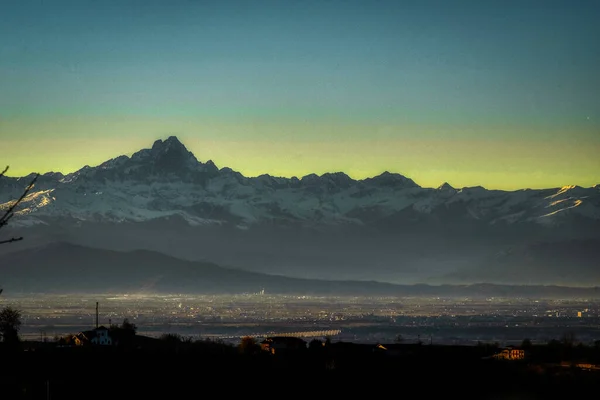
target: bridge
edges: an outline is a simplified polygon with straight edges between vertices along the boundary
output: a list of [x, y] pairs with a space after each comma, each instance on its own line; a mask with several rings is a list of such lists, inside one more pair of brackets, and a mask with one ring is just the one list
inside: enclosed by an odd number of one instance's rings
[[287, 332], [284, 333], [270, 332], [259, 334], [251, 334], [235, 336], [222, 336], [216, 337], [219, 339], [240, 339], [244, 337], [251, 337], [256, 339], [260, 338], [264, 338], [278, 336], [308, 338], [329, 337], [341, 334], [341, 330], [331, 330], [309, 331]]

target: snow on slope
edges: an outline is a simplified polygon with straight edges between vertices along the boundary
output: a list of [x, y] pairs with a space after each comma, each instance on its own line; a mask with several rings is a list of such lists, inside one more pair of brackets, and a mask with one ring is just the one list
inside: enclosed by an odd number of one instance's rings
[[[178, 215], [192, 225], [217, 224], [235, 222], [240, 228], [266, 221], [294, 221], [306, 223], [343, 224], [365, 224], [365, 215], [371, 212], [383, 217], [409, 210], [416, 213], [442, 215], [458, 211], [462, 217], [492, 224], [532, 222], [552, 226], [574, 217], [600, 221], [600, 187], [584, 188], [576, 186], [538, 190], [527, 189], [514, 191], [488, 190], [482, 187], [453, 188], [447, 182], [436, 189], [420, 187], [407, 177], [387, 172], [372, 178], [354, 180], [341, 172], [319, 175], [311, 174], [301, 178], [283, 178], [266, 175], [248, 178], [228, 168], [219, 169], [210, 161], [202, 164], [173, 136], [164, 141], [158, 139], [150, 149], [143, 149], [129, 157], [120, 156], [93, 167], [87, 166], [69, 175], [50, 173], [43, 175], [17, 211], [21, 216], [13, 223], [24, 225], [43, 223], [49, 217], [70, 217], [81, 220], [104, 221], [144, 221]], [[7, 209], [29, 181], [27, 177], [17, 178], [2, 177], [0, 183], [0, 210]]]

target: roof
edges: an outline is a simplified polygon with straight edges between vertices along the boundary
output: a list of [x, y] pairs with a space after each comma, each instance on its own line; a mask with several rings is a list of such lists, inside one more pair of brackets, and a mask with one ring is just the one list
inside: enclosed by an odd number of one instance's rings
[[81, 341], [81, 339], [88, 340], [88, 334], [87, 336], [86, 332], [80, 332], [72, 336], [79, 338]]

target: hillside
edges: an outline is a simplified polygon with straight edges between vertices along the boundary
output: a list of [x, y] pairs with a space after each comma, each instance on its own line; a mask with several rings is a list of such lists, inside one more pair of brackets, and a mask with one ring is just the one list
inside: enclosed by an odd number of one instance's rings
[[244, 293], [256, 293], [264, 289], [267, 293], [311, 295], [390, 296], [413, 296], [538, 297], [600, 297], [597, 287], [587, 288], [548, 286], [528, 286], [481, 284], [469, 285], [401, 285], [373, 281], [323, 280], [294, 278], [250, 272], [244, 270], [224, 267], [212, 263], [182, 260], [153, 251], [143, 250], [123, 252], [88, 247], [62, 242], [37, 247], [0, 256], [0, 284], [12, 293], [145, 293], [235, 294]]

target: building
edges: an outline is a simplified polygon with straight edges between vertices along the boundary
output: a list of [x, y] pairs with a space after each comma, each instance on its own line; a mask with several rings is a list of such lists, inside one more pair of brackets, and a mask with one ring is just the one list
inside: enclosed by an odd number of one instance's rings
[[84, 332], [81, 332], [71, 336], [71, 338], [70, 343], [75, 346], [82, 346], [90, 343], [89, 339]]
[[92, 345], [107, 345], [109, 346], [113, 344], [112, 338], [111, 338], [110, 334], [109, 329], [103, 326], [101, 326], [93, 330], [94, 334], [90, 341]]
[[301, 338], [289, 336], [276, 336], [274, 337], [269, 337], [264, 340], [260, 343], [261, 349], [270, 353], [273, 354], [292, 351], [303, 350], [307, 349], [307, 342]]
[[102, 326], [98, 326], [98, 322], [99, 316], [98, 311], [100, 303], [96, 302], [96, 329], [84, 331], [72, 336], [68, 337], [65, 341], [67, 345], [72, 346], [94, 345], [107, 346], [113, 346], [113, 339], [111, 336], [109, 328]]
[[111, 337], [109, 329], [103, 326], [96, 328], [96, 329], [85, 331], [80, 332], [76, 334], [67, 336], [61, 340], [61, 345], [68, 346], [82, 346], [97, 345], [108, 346], [113, 345], [113, 338]]
[[510, 360], [521, 360], [525, 358], [525, 351], [522, 349], [520, 349], [512, 347], [508, 347], [504, 349], [499, 353], [493, 355], [493, 358], [497, 359]]

